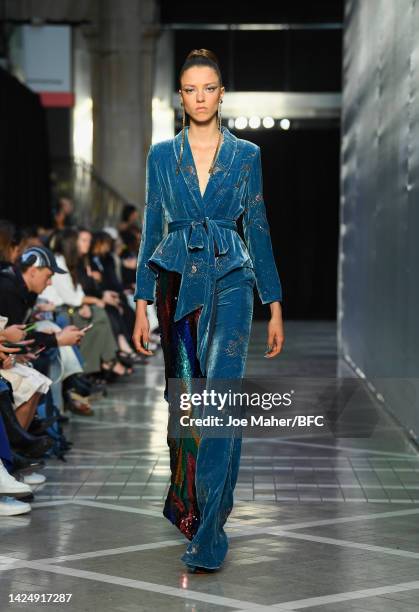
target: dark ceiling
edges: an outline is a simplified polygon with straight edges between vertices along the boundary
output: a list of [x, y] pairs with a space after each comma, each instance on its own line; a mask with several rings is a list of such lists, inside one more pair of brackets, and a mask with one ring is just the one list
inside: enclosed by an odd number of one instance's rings
[[291, 22], [299, 23], [316, 22], [343, 22], [343, 0], [279, 0], [271, 2], [259, 2], [246, 0], [239, 2], [231, 2], [220, 0], [212, 0], [208, 2], [203, 2], [188, 0], [160, 0], [161, 21], [167, 23], [268, 23]]
[[[215, 52], [219, 60], [225, 85], [229, 90], [252, 91], [341, 92], [342, 38], [343, 0], [281, 0], [269, 3], [250, 2], [246, 0], [239, 3], [216, 0], [201, 2], [186, 0], [173, 1], [160, 0], [160, 18], [164, 25], [177, 24], [175, 32], [175, 74], [178, 74], [186, 56], [193, 48], [208, 48]], [[212, 29], [204, 26], [216, 24], [252, 24], [294, 24], [293, 29], [262, 30]], [[193, 24], [193, 29], [178, 29], [180, 24]], [[323, 28], [321, 24], [332, 26]]]
[[229, 90], [244, 91], [283, 91], [306, 92], [341, 92], [342, 36], [342, 30], [248, 31], [231, 32], [208, 30], [178, 30], [175, 34], [175, 74], [179, 74], [183, 62], [190, 51], [195, 48], [208, 48], [216, 53], [221, 67], [224, 83]]

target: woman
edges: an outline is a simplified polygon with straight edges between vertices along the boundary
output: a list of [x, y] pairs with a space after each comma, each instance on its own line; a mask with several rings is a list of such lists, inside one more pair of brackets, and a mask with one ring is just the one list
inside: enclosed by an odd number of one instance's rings
[[15, 262], [19, 254], [20, 245], [20, 241], [14, 225], [8, 221], [0, 219], [0, 269], [6, 267]]
[[[284, 340], [281, 306], [282, 290], [273, 254], [262, 191], [260, 148], [252, 143], [237, 138], [221, 124], [221, 107], [224, 90], [217, 61], [212, 52], [202, 49], [190, 52], [181, 70], [179, 92], [183, 109], [183, 129], [175, 138], [152, 146], [148, 155], [147, 192], [143, 232], [138, 258], [136, 298], [137, 302], [136, 321], [133, 338], [138, 351], [148, 355], [149, 326], [145, 312], [155, 293], [160, 322], [166, 374], [165, 398], [168, 399], [168, 378], [240, 379], [244, 376], [253, 309], [253, 287], [255, 282], [263, 304], [270, 303], [271, 317], [268, 327], [268, 350], [265, 356], [271, 358], [280, 353]], [[236, 432], [221, 438], [192, 431], [189, 438], [172, 435], [173, 415], [169, 402], [169, 424], [168, 441], [171, 459], [172, 482], [163, 512], [191, 541], [181, 559], [192, 572], [209, 572], [221, 567], [228, 549], [227, 537], [223, 528], [233, 505], [233, 491], [237, 480], [241, 448], [241, 434]], [[245, 244], [237, 232], [236, 220], [242, 215]], [[164, 221], [168, 221], [168, 234], [163, 238]], [[186, 127], [186, 113], [191, 123]]]
[[78, 269], [79, 257], [77, 244], [78, 240], [78, 231], [70, 227], [53, 236], [51, 246], [56, 255], [56, 260], [68, 274], [54, 275], [51, 280], [51, 285], [45, 289], [41, 296], [54, 304], [61, 313], [77, 326], [81, 328], [93, 324], [80, 345], [80, 351], [83, 358], [83, 371], [88, 374], [96, 374], [102, 370], [111, 371], [117, 376], [121, 376], [126, 373], [126, 369], [117, 359], [116, 355], [118, 347], [113, 335], [109, 320], [103, 305], [98, 303], [97, 299], [86, 296], [78, 279]]
[[84, 228], [79, 231], [77, 244], [79, 259], [77, 271], [79, 280], [85, 294], [93, 303], [100, 307], [104, 307], [109, 318], [115, 338], [119, 346], [118, 357], [123, 364], [129, 368], [142, 359], [133, 350], [129, 343], [130, 339], [128, 329], [132, 329], [136, 317], [126, 302], [122, 285], [119, 280], [116, 271], [113, 256], [111, 252], [112, 246], [112, 238], [105, 232], [97, 232], [93, 235]]
[[136, 282], [136, 275], [137, 257], [141, 238], [141, 234], [138, 228], [131, 228], [133, 229], [121, 232], [120, 236], [123, 243], [123, 247], [120, 254], [121, 264], [121, 280], [123, 285], [124, 291], [129, 294], [134, 294]]
[[132, 204], [125, 204], [122, 210], [121, 215], [121, 219], [119, 224], [118, 229], [120, 233], [131, 229], [136, 227], [139, 221], [139, 213], [137, 207]]

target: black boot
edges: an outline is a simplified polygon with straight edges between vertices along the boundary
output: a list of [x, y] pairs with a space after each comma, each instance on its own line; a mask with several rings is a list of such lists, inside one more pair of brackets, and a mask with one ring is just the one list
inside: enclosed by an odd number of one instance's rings
[[11, 474], [15, 476], [18, 474], [22, 474], [31, 473], [34, 471], [41, 469], [45, 466], [45, 461], [41, 459], [33, 459], [17, 453], [12, 451], [12, 465]]
[[92, 391], [92, 386], [90, 382], [84, 375], [80, 374], [74, 374], [64, 379], [62, 387], [64, 392], [65, 391], [75, 390], [80, 396], [86, 397], [90, 396]]
[[42, 434], [57, 421], [59, 417], [58, 416], [53, 416], [49, 418], [43, 419], [36, 416], [34, 418], [30, 424], [28, 429], [28, 433], [38, 437]]
[[53, 444], [53, 440], [47, 436], [34, 436], [28, 433], [20, 424], [16, 416], [9, 394], [5, 392], [0, 394], [0, 413], [2, 417], [10, 445], [17, 450], [22, 450], [31, 457], [41, 457]]

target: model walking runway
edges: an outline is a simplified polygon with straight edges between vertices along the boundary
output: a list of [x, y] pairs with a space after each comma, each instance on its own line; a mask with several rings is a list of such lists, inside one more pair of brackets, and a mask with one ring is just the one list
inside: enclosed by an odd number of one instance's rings
[[[184, 111], [183, 129], [176, 137], [151, 146], [147, 162], [147, 193], [142, 236], [138, 259], [136, 292], [137, 314], [133, 338], [138, 351], [148, 355], [149, 326], [146, 314], [147, 304], [156, 301], [164, 354], [166, 383], [165, 398], [169, 401], [168, 382], [171, 377], [187, 383], [196, 378], [206, 378], [207, 389], [223, 379], [240, 380], [244, 377], [253, 311], [253, 288], [255, 283], [262, 303], [270, 304], [271, 316], [268, 326], [266, 356], [274, 357], [280, 352], [284, 339], [281, 304], [282, 289], [274, 258], [263, 196], [260, 149], [256, 144], [238, 138], [221, 125], [221, 106], [224, 93], [219, 67], [214, 55], [205, 49], [190, 52], [181, 71], [179, 92]], [[163, 514], [191, 540], [181, 560], [193, 571], [211, 571], [221, 567], [228, 549], [228, 541], [223, 527], [233, 507], [233, 494], [240, 464], [241, 436], [239, 429], [230, 428], [218, 436], [211, 435], [205, 428], [191, 429], [188, 436], [180, 429], [178, 407], [169, 405], [168, 442], [170, 451], [172, 479]], [[242, 219], [244, 240], [239, 236], [237, 222]], [[190, 125], [186, 126], [186, 112], [190, 118]], [[164, 235], [165, 222], [169, 231]]]

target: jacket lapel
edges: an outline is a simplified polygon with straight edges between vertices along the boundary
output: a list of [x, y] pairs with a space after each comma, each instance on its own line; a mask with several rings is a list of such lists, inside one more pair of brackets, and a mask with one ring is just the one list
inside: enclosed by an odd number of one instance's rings
[[[194, 162], [187, 138], [188, 127], [187, 126], [185, 135], [184, 148], [182, 158], [182, 162], [180, 165], [180, 172], [182, 176], [190, 195], [202, 217], [203, 206], [202, 199], [199, 187], [199, 184]], [[176, 160], [176, 167], [179, 162], [181, 149], [182, 131], [180, 131], [173, 140], [174, 149]], [[182, 180], [179, 175], [178, 180]]]
[[226, 128], [222, 126], [222, 131], [224, 136], [224, 140], [219, 151], [212, 176], [210, 176], [203, 199], [205, 208], [212, 207], [215, 203], [215, 197], [223, 182], [228, 174], [234, 159], [237, 147], [237, 138]]
[[[188, 140], [188, 126], [186, 130], [183, 156], [180, 171], [190, 193], [201, 215], [207, 207], [214, 203], [214, 198], [227, 175], [233, 162], [237, 147], [237, 139], [224, 125], [222, 128], [224, 139], [218, 154], [213, 173], [209, 178], [203, 198], [201, 195], [198, 178], [190, 146]], [[176, 161], [179, 161], [182, 136], [181, 130], [174, 138], [174, 146]]]

